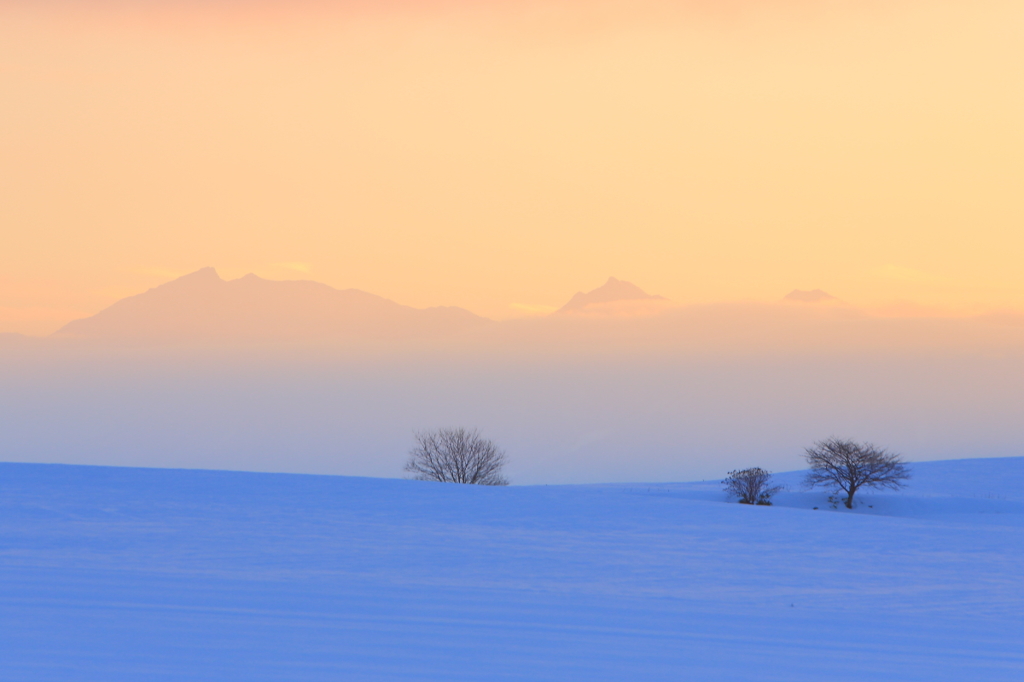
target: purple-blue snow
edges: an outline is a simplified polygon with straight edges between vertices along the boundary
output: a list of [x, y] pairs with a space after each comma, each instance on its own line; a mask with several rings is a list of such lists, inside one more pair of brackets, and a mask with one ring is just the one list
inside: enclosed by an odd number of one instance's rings
[[916, 463], [909, 487], [900, 493], [861, 493], [857, 510], [830, 509], [825, 492], [798, 491], [799, 474], [776, 477], [791, 486], [770, 508], [728, 503], [718, 483], [488, 488], [385, 479], [0, 463], [0, 679], [6, 681], [150, 681], [575, 680], [858, 681], [1023, 680], [1024, 671], [1024, 457]]

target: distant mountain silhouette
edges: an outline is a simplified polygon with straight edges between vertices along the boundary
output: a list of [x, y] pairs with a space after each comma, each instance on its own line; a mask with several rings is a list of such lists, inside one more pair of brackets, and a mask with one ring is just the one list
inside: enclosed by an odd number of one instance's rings
[[53, 335], [59, 337], [158, 342], [309, 342], [348, 339], [387, 339], [441, 335], [488, 323], [486, 319], [456, 307], [412, 308], [356, 289], [340, 290], [312, 281], [270, 281], [251, 274], [232, 281], [224, 281], [211, 266], [115, 303], [91, 317], [70, 322]]
[[807, 303], [816, 303], [828, 301], [833, 302], [839, 302], [839, 299], [819, 289], [809, 291], [796, 289], [787, 294], [783, 299], [785, 301]]
[[661, 296], [648, 294], [632, 283], [620, 280], [610, 276], [606, 283], [600, 287], [589, 292], [578, 292], [561, 308], [556, 313], [564, 313], [583, 310], [593, 305], [626, 301], [638, 301], [667, 300]]

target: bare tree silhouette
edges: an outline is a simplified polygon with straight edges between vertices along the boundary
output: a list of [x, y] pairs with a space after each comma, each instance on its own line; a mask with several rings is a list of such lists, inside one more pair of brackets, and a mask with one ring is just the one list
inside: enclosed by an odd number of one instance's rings
[[804, 450], [810, 470], [804, 482], [810, 487], [821, 485], [847, 494], [844, 503], [847, 508], [852, 508], [855, 493], [862, 487], [900, 489], [911, 476], [901, 456], [869, 443], [858, 443], [849, 439], [832, 438], [815, 442], [813, 446]]
[[416, 445], [410, 452], [410, 458], [404, 469], [413, 474], [415, 479], [420, 480], [486, 485], [508, 485], [509, 481], [500, 473], [506, 462], [506, 454], [491, 441], [482, 437], [476, 429], [470, 430], [463, 428], [443, 428], [433, 431], [415, 433]]

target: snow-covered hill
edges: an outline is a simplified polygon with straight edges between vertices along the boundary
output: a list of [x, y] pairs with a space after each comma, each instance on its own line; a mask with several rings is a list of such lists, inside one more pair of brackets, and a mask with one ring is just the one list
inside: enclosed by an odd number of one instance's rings
[[[866, 489], [856, 493], [854, 510], [848, 512], [841, 502], [834, 508], [830, 502], [830, 493], [821, 489], [809, 490], [804, 485], [805, 472], [787, 472], [774, 476], [772, 483], [785, 489], [774, 498], [774, 506], [813, 510], [834, 510], [849, 513], [951, 520], [957, 517], [970, 524], [988, 523], [1018, 525], [1020, 516], [1003, 517], [1024, 514], [1024, 457], [956, 460], [916, 463], [912, 465], [913, 476], [905, 489], [897, 492]], [[650, 493], [668, 494], [695, 500], [720, 501], [728, 499], [722, 491], [722, 484], [718, 480], [695, 483], [635, 485], [626, 483], [619, 488], [646, 490]]]
[[[823, 507], [823, 492], [784, 492], [774, 508], [726, 503], [717, 483], [486, 488], [382, 479], [0, 463], [0, 679], [6, 681], [269, 680], [788, 680], [1024, 680], [1024, 458], [915, 463], [913, 484], [903, 493], [865, 494], [854, 512]], [[779, 479], [796, 485], [797, 473]]]

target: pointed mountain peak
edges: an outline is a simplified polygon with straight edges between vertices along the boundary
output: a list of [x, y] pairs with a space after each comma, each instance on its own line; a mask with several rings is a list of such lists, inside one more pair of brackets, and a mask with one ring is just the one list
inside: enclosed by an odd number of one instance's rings
[[609, 277], [605, 284], [598, 288], [587, 292], [577, 292], [570, 301], [557, 311], [561, 313], [582, 310], [593, 304], [611, 303], [622, 301], [655, 300], [665, 300], [662, 296], [648, 294], [632, 283], [620, 280], [614, 277]]
[[182, 276], [172, 281], [192, 280], [223, 281], [214, 267], [205, 267], [193, 272]]
[[192, 289], [214, 286], [224, 282], [213, 267], [205, 267], [198, 270], [157, 286], [153, 290], [173, 290], [181, 288]]
[[785, 296], [783, 300], [790, 302], [812, 303], [831, 302], [839, 302], [839, 299], [827, 293], [820, 289], [810, 290], [803, 290], [795, 289]]

